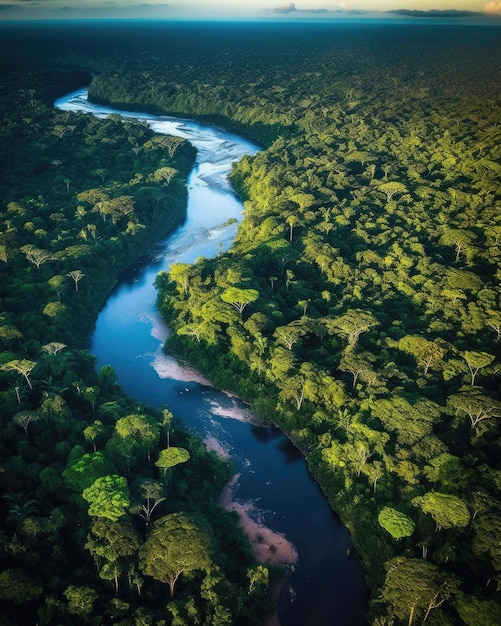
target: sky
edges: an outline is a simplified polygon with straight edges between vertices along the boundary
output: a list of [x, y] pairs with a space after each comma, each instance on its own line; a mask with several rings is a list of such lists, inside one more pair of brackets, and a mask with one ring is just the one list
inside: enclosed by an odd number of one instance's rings
[[365, 13], [368, 17], [378, 13], [402, 9], [424, 11], [466, 11], [489, 16], [501, 17], [501, 0], [333, 0], [329, 3], [322, 0], [299, 0], [292, 2], [276, 0], [80, 0], [0, 0], [0, 20], [25, 19], [94, 19], [98, 18], [153, 19], [278, 19], [284, 20], [349, 18], [355, 15], [362, 17]]

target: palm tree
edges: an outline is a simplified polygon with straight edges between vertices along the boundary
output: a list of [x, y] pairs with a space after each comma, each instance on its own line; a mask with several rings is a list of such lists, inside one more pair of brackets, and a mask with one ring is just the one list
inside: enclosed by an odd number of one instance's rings
[[6, 524], [11, 522], [15, 523], [15, 532], [17, 533], [22, 527], [23, 523], [27, 518], [40, 513], [37, 500], [28, 492], [20, 492], [16, 494], [8, 494], [3, 496], [4, 500], [10, 502], [9, 510], [5, 519]]

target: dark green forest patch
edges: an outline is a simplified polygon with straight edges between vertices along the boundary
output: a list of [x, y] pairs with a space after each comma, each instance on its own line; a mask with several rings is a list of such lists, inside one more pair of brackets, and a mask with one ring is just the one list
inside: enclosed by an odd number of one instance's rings
[[[267, 597], [268, 568], [257, 564], [234, 516], [217, 505], [220, 492], [232, 475], [231, 465], [208, 451], [200, 441], [182, 431], [167, 407], [160, 414], [124, 396], [109, 365], [95, 371], [95, 359], [85, 349], [98, 312], [122, 272], [181, 223], [186, 214], [186, 178], [194, 163], [195, 151], [187, 142], [169, 143], [173, 138], [155, 135], [146, 124], [110, 116], [102, 121], [86, 114], [57, 111], [52, 106], [53, 99], [88, 83], [91, 75], [76, 64], [59, 66], [61, 47], [54, 45], [41, 63], [33, 38], [12, 66], [7, 61], [1, 75], [0, 138], [0, 413], [2, 424], [0, 443], [0, 505], [1, 522], [0, 623], [11, 626], [18, 624], [98, 624], [225, 623], [259, 624], [259, 615], [273, 604]], [[159, 544], [170, 559], [156, 563]], [[197, 546], [190, 563], [185, 563], [183, 554]]]
[[[499, 59], [501, 42], [498, 27], [349, 25], [290, 27], [196, 26], [184, 24], [164, 31], [160, 25], [135, 29], [123, 47], [119, 34], [97, 29], [87, 49], [82, 37], [53, 56], [59, 66], [93, 71], [90, 97], [122, 106], [199, 116], [217, 116], [267, 146], [259, 155], [244, 158], [234, 169], [232, 181], [246, 208], [234, 246], [216, 259], [178, 267], [158, 277], [159, 307], [175, 332], [168, 346], [200, 367], [217, 384], [251, 401], [256, 414], [277, 423], [305, 453], [311, 469], [331, 503], [351, 532], [371, 589], [371, 622], [377, 626], [412, 623], [486, 625], [499, 623], [500, 541], [500, 368], [501, 148]], [[12, 361], [26, 341], [14, 333], [9, 339]], [[46, 302], [39, 284], [30, 296]], [[28, 323], [20, 331], [36, 342]], [[20, 298], [24, 280], [14, 286]], [[15, 406], [15, 392], [4, 389]], [[59, 194], [68, 193], [62, 179]]]

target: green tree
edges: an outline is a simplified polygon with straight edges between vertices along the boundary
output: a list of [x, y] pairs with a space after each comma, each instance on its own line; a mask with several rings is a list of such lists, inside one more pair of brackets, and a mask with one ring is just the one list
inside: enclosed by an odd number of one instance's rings
[[459, 528], [464, 528], [469, 524], [471, 516], [467, 506], [464, 501], [454, 495], [432, 491], [423, 496], [419, 496], [413, 499], [411, 503], [418, 507], [425, 513], [430, 514], [436, 524], [436, 530], [446, 529], [454, 527]]
[[189, 285], [190, 271], [191, 265], [186, 263], [179, 263], [175, 264], [172, 264], [169, 270], [169, 278], [176, 283], [177, 287], [184, 296], [188, 295]]
[[190, 457], [189, 453], [186, 449], [179, 447], [171, 447], [160, 450], [158, 459], [154, 464], [165, 472], [163, 473], [166, 474], [168, 470], [177, 465], [188, 461]]
[[42, 264], [49, 260], [53, 259], [52, 253], [46, 250], [37, 248], [30, 244], [21, 247], [21, 251], [26, 255], [27, 260], [33, 264], [39, 269]]
[[62, 293], [64, 288], [65, 277], [59, 274], [52, 277], [47, 281], [50, 286], [56, 293], [59, 301], [60, 301]]
[[134, 214], [135, 202], [134, 198], [129, 195], [122, 195], [109, 200], [104, 200], [97, 203], [93, 209], [100, 213], [104, 221], [110, 216], [112, 223], [116, 225], [122, 218], [131, 216]]
[[405, 336], [399, 342], [399, 349], [412, 354], [416, 359], [418, 366], [423, 368], [425, 376], [431, 367], [433, 369], [438, 369], [446, 352], [445, 348], [440, 345], [437, 341], [431, 341], [419, 336]]
[[93, 413], [95, 413], [95, 408], [97, 399], [100, 393], [100, 388], [95, 385], [91, 386], [83, 388], [83, 396], [91, 405]]
[[430, 482], [437, 483], [446, 491], [450, 492], [454, 491], [467, 483], [469, 477], [468, 473], [459, 458], [447, 452], [444, 452], [431, 459], [424, 469], [426, 477]]
[[496, 342], [499, 342], [501, 335], [501, 312], [495, 310], [491, 310], [487, 312], [486, 325], [496, 332]]
[[17, 605], [22, 605], [33, 601], [40, 597], [43, 591], [43, 587], [37, 577], [30, 575], [22, 569], [11, 568], [3, 570], [0, 574], [0, 600], [10, 601]]
[[456, 596], [455, 603], [456, 610], [463, 623], [469, 626], [483, 626], [490, 625], [494, 626], [501, 623], [501, 607], [494, 600], [488, 599], [483, 600], [474, 596], [461, 593]]
[[410, 517], [392, 507], [386, 506], [378, 513], [378, 524], [391, 535], [395, 539], [411, 536], [416, 526]]
[[40, 413], [33, 411], [22, 411], [13, 416], [13, 423], [22, 427], [25, 433], [26, 439], [29, 440], [29, 433], [28, 429], [30, 424], [34, 422], [39, 420], [41, 417]]
[[172, 413], [167, 409], [162, 409], [162, 426], [165, 430], [167, 441], [167, 447], [170, 447], [170, 437], [172, 422], [174, 417]]
[[269, 584], [269, 572], [268, 568], [263, 565], [257, 565], [257, 566], [248, 568], [247, 573], [247, 577], [249, 580], [249, 588], [248, 593], [251, 594], [260, 586], [267, 588]]
[[80, 270], [71, 270], [67, 275], [67, 276], [72, 278], [74, 282], [77, 294], [79, 290], [78, 285], [79, 281], [86, 275]]
[[114, 521], [104, 517], [98, 517], [94, 522], [88, 535], [85, 546], [91, 553], [100, 571], [100, 576], [106, 580], [113, 579], [115, 584], [115, 589], [118, 594], [119, 578], [122, 572], [126, 570], [128, 564], [137, 553], [142, 543], [140, 538], [130, 519], [126, 516], [122, 516], [119, 520]]
[[372, 364], [376, 361], [376, 357], [372, 354], [366, 351], [356, 353], [350, 349], [344, 352], [339, 365], [339, 370], [345, 372], [350, 372], [353, 378], [352, 385], [352, 389], [355, 389], [358, 380], [364, 378], [364, 375], [368, 375], [372, 370]]
[[93, 516], [102, 517], [115, 521], [125, 514], [125, 510], [130, 506], [130, 494], [126, 478], [113, 474], [96, 479], [92, 485], [84, 490], [82, 494], [83, 498], [89, 503], [89, 515]]
[[98, 593], [93, 589], [89, 587], [83, 586], [69, 585], [63, 593], [68, 602], [68, 612], [77, 616], [88, 617], [93, 613], [93, 606], [98, 597]]
[[484, 368], [491, 364], [494, 360], [495, 356], [485, 352], [469, 351], [465, 351], [463, 354], [464, 361], [465, 360], [471, 375], [471, 386], [475, 386], [475, 380], [476, 376], [480, 369]]
[[54, 355], [55, 355], [63, 349], [67, 347], [67, 345], [61, 342], [51, 342], [42, 346], [42, 350], [43, 350], [49, 354]]
[[0, 340], [4, 341], [9, 344], [17, 339], [21, 339], [23, 335], [18, 329], [11, 325], [2, 325], [0, 328]]
[[491, 510], [475, 518], [473, 527], [474, 535], [472, 543], [473, 551], [474, 556], [478, 559], [487, 559], [490, 566], [490, 570], [499, 580], [501, 569], [501, 517], [497, 508], [493, 507]]
[[193, 571], [206, 569], [210, 566], [213, 541], [210, 530], [205, 521], [201, 518], [189, 513], [177, 512], [163, 517], [153, 523], [151, 532], [143, 547], [139, 551], [141, 572], [169, 585], [171, 598], [173, 596], [176, 583], [182, 574], [189, 576]]
[[152, 176], [152, 180], [165, 183], [167, 186], [172, 179], [178, 172], [175, 168], [165, 166], [155, 170]]
[[378, 191], [381, 191], [386, 197], [387, 202], [389, 202], [398, 194], [407, 193], [407, 189], [404, 184], [396, 181], [388, 181], [377, 186]]
[[328, 332], [340, 334], [348, 339], [348, 345], [352, 348], [356, 345], [361, 334], [367, 331], [372, 327], [376, 326], [380, 323], [371, 312], [358, 309], [349, 309], [346, 313], [336, 318], [330, 319], [326, 321]]
[[[152, 516], [155, 510], [166, 498], [164, 485], [157, 481], [150, 479], [142, 479], [137, 486], [138, 496], [138, 501], [137, 510], [140, 516], [145, 520], [146, 528], [146, 533], [148, 534]], [[136, 506], [131, 510], [136, 513]]]
[[50, 302], [45, 306], [42, 313], [53, 320], [57, 319], [61, 315], [66, 311], [67, 307], [64, 303], [58, 302]]
[[15, 494], [6, 494], [2, 497], [7, 503], [8, 510], [4, 521], [9, 525], [12, 521], [15, 526], [16, 532], [20, 531], [25, 521], [30, 517], [39, 515], [40, 513], [38, 500], [30, 494], [26, 492], [19, 492]]
[[72, 489], [79, 493], [83, 493], [83, 491], [91, 486], [98, 478], [102, 478], [112, 473], [114, 468], [111, 463], [102, 452], [92, 452], [94, 453], [83, 454], [80, 458], [70, 465], [64, 470], [62, 475], [66, 484]]
[[159, 441], [160, 429], [158, 422], [155, 418], [141, 414], [133, 414], [122, 417], [117, 421], [115, 427], [116, 432], [120, 438], [129, 442], [133, 443], [133, 447], [146, 452], [149, 462], [151, 450]]
[[438, 608], [454, 594], [458, 587], [458, 581], [452, 576], [445, 573], [436, 566], [421, 559], [410, 559], [403, 557], [396, 557], [385, 563], [386, 578], [381, 595], [382, 600], [388, 604], [390, 613], [411, 626], [417, 620], [425, 622], [431, 610]]
[[286, 223], [288, 224], [289, 228], [289, 241], [293, 241], [293, 230], [294, 226], [298, 225], [300, 222], [297, 216], [295, 215], [289, 215], [286, 219]]
[[395, 393], [391, 400], [385, 398], [366, 402], [372, 414], [380, 419], [386, 431], [394, 431], [397, 435], [397, 442], [402, 446], [409, 447], [414, 446], [433, 433], [433, 425], [440, 415], [440, 406], [428, 400], [411, 398], [407, 399]]
[[96, 452], [96, 441], [100, 435], [104, 432], [104, 428], [103, 423], [99, 420], [94, 420], [94, 422], [88, 426], [83, 430], [83, 434], [86, 441], [92, 442], [93, 447], [93, 451]]
[[300, 320], [296, 320], [284, 326], [277, 327], [274, 333], [274, 338], [281, 344], [289, 350], [291, 350], [295, 343], [308, 332], [304, 325]]
[[475, 242], [475, 236], [472, 232], [462, 229], [446, 228], [441, 238], [441, 243], [448, 245], [454, 245], [456, 254], [455, 261], [458, 262], [461, 254], [471, 254], [474, 242]]
[[221, 299], [225, 302], [231, 305], [242, 315], [245, 308], [248, 304], [257, 300], [259, 296], [259, 292], [254, 289], [241, 289], [234, 287], [230, 287], [221, 294]]
[[494, 398], [488, 396], [478, 389], [472, 389], [474, 390], [461, 392], [448, 397], [447, 402], [448, 406], [458, 413], [467, 415], [470, 421], [471, 428], [475, 430], [482, 421], [501, 417], [501, 402]]
[[29, 376], [32, 370], [36, 367], [37, 363], [33, 361], [26, 359], [15, 359], [1, 365], [0, 369], [4, 371], [14, 371], [18, 373], [23, 375], [30, 389], [32, 389], [32, 385]]

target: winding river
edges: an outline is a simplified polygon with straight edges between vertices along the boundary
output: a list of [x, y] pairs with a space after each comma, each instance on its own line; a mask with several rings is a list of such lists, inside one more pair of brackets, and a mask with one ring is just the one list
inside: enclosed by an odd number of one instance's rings
[[217, 128], [189, 120], [113, 110], [87, 101], [87, 91], [83, 89], [58, 100], [55, 104], [58, 109], [91, 113], [102, 118], [112, 113], [144, 120], [157, 132], [183, 137], [197, 148], [197, 160], [188, 182], [188, 207], [186, 220], [169, 238], [158, 245], [147, 261], [134, 265], [124, 274], [99, 315], [91, 348], [99, 366], [109, 364], [114, 368], [123, 389], [131, 396], [156, 407], [167, 405], [185, 428], [201, 437], [208, 447], [233, 460], [237, 473], [221, 499], [221, 505], [237, 510], [258, 558], [284, 565], [289, 571], [277, 602], [277, 614], [268, 622], [285, 626], [366, 626], [367, 597], [363, 573], [358, 561], [350, 555], [351, 547], [349, 533], [330, 509], [317, 484], [311, 477], [301, 454], [282, 433], [273, 427], [259, 425], [245, 404], [213, 387], [197, 372], [180, 364], [162, 351], [168, 331], [155, 309], [156, 294], [153, 283], [157, 273], [168, 268], [174, 262], [193, 262], [196, 258], [213, 256], [231, 245], [237, 227], [227, 221], [239, 220], [243, 208], [227, 180], [232, 164], [244, 155], [255, 153], [259, 148], [244, 139]]

